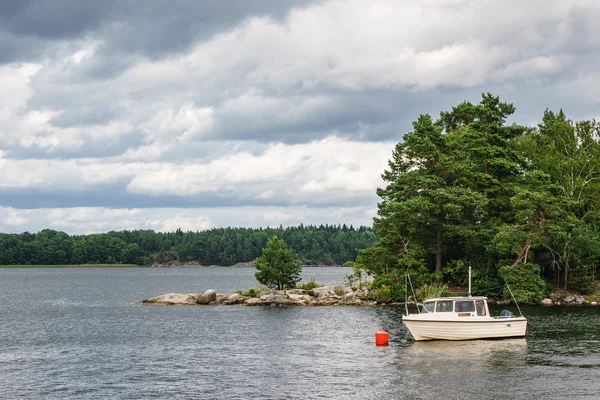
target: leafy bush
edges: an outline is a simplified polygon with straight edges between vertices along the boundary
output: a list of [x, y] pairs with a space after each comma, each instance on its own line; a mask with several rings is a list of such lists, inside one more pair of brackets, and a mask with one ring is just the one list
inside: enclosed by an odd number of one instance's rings
[[236, 291], [235, 293], [239, 294], [246, 297], [253, 297], [251, 298], [259, 297], [260, 293], [255, 288], [251, 288], [246, 292], [244, 292], [241, 290]]
[[307, 290], [311, 290], [315, 288], [321, 287], [321, 285], [315, 282], [315, 278], [311, 278], [311, 279], [309, 282], [303, 283], [297, 287], [300, 289]]
[[345, 293], [345, 291], [343, 287], [341, 286], [336, 286], [334, 290], [337, 296], [343, 296]]
[[445, 293], [449, 293], [449, 290], [447, 286], [442, 284], [428, 284], [421, 287], [417, 290], [416, 296], [418, 301], [421, 301], [433, 298], [442, 297]]
[[472, 294], [477, 295], [494, 295], [498, 293], [499, 288], [502, 284], [499, 278], [494, 276], [480, 276], [475, 272], [473, 272], [472, 283]]
[[595, 287], [595, 281], [592, 275], [583, 275], [581, 276], [571, 277], [569, 285], [574, 289], [578, 291], [583, 294], [590, 294], [594, 293]]
[[[516, 301], [529, 304], [538, 304], [546, 295], [546, 286], [544, 281], [540, 275], [541, 267], [533, 263], [525, 263], [515, 266], [504, 266], [499, 269], [498, 274], [511, 289]], [[509, 290], [505, 288], [504, 293], [504, 298], [511, 299]]]
[[388, 274], [383, 274], [375, 277], [371, 285], [371, 292], [368, 297], [368, 298], [376, 300], [405, 300], [405, 293], [404, 280], [399, 281], [396, 275], [392, 273]]
[[393, 300], [392, 291], [390, 287], [384, 286], [377, 289], [370, 291], [368, 295], [365, 298], [369, 300], [384, 301], [389, 301]]

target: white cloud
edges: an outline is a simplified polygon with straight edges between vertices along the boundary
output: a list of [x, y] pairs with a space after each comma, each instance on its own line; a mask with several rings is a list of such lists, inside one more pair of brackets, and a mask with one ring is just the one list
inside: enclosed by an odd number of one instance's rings
[[0, 105], [1, 109], [17, 110], [25, 105], [32, 93], [31, 87], [29, 85], [32, 78], [42, 67], [40, 64], [26, 63], [22, 64], [11, 64], [0, 66]]
[[200, 137], [205, 133], [209, 132], [214, 124], [213, 110], [209, 107], [203, 108], [196, 108], [190, 105], [185, 105], [177, 110], [168, 109], [162, 110], [155, 115], [146, 123], [140, 125], [141, 130], [146, 133], [150, 140], [157, 139], [162, 142], [166, 142], [175, 137], [179, 137], [185, 140], [196, 137]]
[[[205, 164], [178, 165], [174, 164], [153, 164], [153, 168], [140, 169], [127, 187], [131, 192], [155, 195], [164, 194], [179, 196], [192, 196], [212, 191], [232, 191], [243, 197], [274, 198], [287, 198], [289, 202], [295, 203], [300, 202], [317, 203], [334, 195], [358, 193], [372, 195], [382, 183], [380, 176], [384, 169], [393, 147], [393, 143], [366, 143], [349, 141], [334, 137], [305, 144], [289, 145], [278, 144], [272, 145], [262, 154], [257, 156], [247, 153], [232, 154]], [[316, 197], [320, 193], [323, 198]]]

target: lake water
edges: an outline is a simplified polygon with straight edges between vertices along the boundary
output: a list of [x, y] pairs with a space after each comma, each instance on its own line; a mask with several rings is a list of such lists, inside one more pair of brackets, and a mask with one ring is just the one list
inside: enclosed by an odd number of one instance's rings
[[[600, 308], [523, 308], [529, 322], [527, 338], [517, 340], [453, 342], [410, 342], [400, 321], [403, 310], [399, 307], [266, 307], [200, 306], [180, 307], [136, 305], [136, 301], [167, 292], [199, 292], [209, 288], [225, 293], [256, 286], [252, 268], [206, 268], [187, 269], [111, 268], [107, 269], [0, 269], [0, 399], [7, 399], [109, 399], [193, 399], [322, 399], [522, 399], [600, 398]], [[314, 276], [317, 282], [337, 285], [350, 270], [346, 268], [304, 268], [303, 282]], [[390, 332], [390, 347], [374, 346], [374, 333], [381, 328]]]

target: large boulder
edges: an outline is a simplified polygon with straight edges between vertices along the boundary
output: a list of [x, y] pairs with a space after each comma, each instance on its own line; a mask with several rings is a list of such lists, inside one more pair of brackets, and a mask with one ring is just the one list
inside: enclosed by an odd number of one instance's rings
[[257, 305], [260, 301], [260, 299], [258, 298], [253, 298], [251, 297], [246, 299], [243, 304], [249, 306]]
[[553, 305], [553, 301], [549, 298], [544, 298], [546, 299], [541, 300], [540, 305], [549, 306]]
[[233, 293], [223, 300], [223, 304], [228, 305], [242, 304], [243, 303], [247, 300], [247, 297], [243, 296], [238, 293]]
[[213, 290], [209, 290], [211, 289], [205, 291], [201, 294], [197, 296], [196, 302], [199, 304], [208, 304], [212, 302], [217, 300], [217, 293]]
[[307, 303], [314, 299], [312, 296], [305, 294], [289, 294], [288, 292], [288, 297], [293, 300], [296, 301], [300, 301], [306, 303]]
[[587, 303], [584, 297], [580, 295], [568, 295], [564, 300], [565, 305], [566, 304], [573, 305], [581, 305]]
[[154, 297], [142, 301], [139, 303], [146, 304], [154, 304], [177, 305], [192, 305], [196, 304], [196, 295], [192, 294], [170, 293]]

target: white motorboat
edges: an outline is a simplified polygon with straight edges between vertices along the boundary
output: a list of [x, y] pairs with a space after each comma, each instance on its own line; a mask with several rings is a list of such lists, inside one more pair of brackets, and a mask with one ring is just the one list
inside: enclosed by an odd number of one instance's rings
[[520, 316], [516, 316], [507, 310], [503, 310], [499, 316], [491, 317], [486, 296], [470, 296], [470, 267], [469, 270], [469, 295], [462, 297], [445, 297], [429, 299], [418, 305], [419, 313], [409, 314], [408, 310], [402, 321], [416, 341], [431, 340], [463, 340], [525, 337], [528, 320], [521, 314], [519, 307]]

